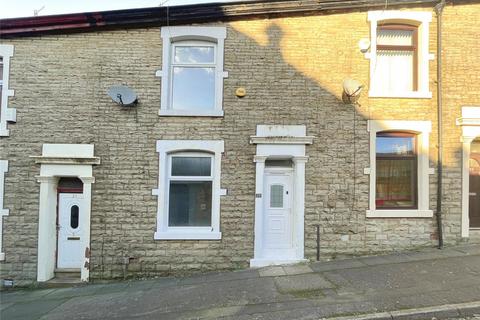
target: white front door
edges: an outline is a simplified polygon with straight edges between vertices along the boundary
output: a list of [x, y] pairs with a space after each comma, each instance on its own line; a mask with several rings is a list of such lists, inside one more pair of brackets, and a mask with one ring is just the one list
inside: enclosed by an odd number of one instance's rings
[[85, 254], [82, 250], [82, 245], [84, 234], [84, 228], [82, 225], [82, 215], [84, 214], [85, 202], [82, 194], [78, 193], [59, 193], [58, 220], [58, 241], [57, 264], [57, 268], [81, 268], [83, 260]]
[[293, 259], [295, 255], [293, 243], [293, 231], [292, 196], [293, 192], [292, 181], [292, 170], [288, 168], [277, 168], [265, 171], [264, 194], [264, 224], [263, 237], [264, 235], [263, 259], [288, 260]]

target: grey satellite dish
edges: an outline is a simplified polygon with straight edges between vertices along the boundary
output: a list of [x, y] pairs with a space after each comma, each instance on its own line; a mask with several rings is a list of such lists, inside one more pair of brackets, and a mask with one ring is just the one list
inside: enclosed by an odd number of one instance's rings
[[136, 105], [137, 101], [137, 96], [135, 92], [133, 90], [126, 86], [112, 86], [107, 92], [108, 94], [112, 99], [114, 101], [122, 106], [132, 106]]

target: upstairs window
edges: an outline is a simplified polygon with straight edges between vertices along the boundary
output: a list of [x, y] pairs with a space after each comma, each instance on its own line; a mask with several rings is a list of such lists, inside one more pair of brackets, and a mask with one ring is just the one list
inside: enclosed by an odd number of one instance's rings
[[417, 175], [418, 167], [416, 143], [416, 135], [411, 133], [401, 132], [378, 132], [376, 139], [376, 209], [417, 209]]
[[223, 70], [223, 62], [224, 40], [226, 36], [226, 29], [222, 27], [162, 27], [163, 49], [162, 70], [156, 73], [162, 78], [162, 90], [160, 115], [171, 116], [223, 116], [223, 79], [228, 75]]
[[374, 11], [368, 13], [368, 19], [371, 23], [371, 39], [370, 52], [366, 52], [366, 57], [370, 59], [370, 86], [369, 97], [410, 98], [431, 98], [432, 94], [429, 90], [429, 60], [433, 58], [429, 53], [429, 23], [431, 19], [431, 12], [385, 11]]
[[15, 109], [8, 108], [9, 96], [14, 96], [14, 91], [9, 89], [10, 59], [13, 55], [14, 47], [11, 45], [6, 45], [0, 44], [0, 136], [9, 136], [9, 131], [7, 128], [7, 122], [16, 122], [16, 114]]
[[417, 75], [418, 71], [417, 64], [417, 27], [408, 25], [390, 24], [380, 25], [377, 29], [377, 39], [376, 48], [377, 58], [374, 76], [375, 76], [374, 82], [378, 84], [377, 89], [383, 92], [389, 93], [400, 92], [410, 92], [417, 91]]
[[215, 68], [216, 70], [215, 58], [216, 44], [208, 42], [193, 42], [184, 41], [172, 44], [173, 50], [171, 66], [171, 105], [173, 110], [191, 110], [206, 111], [215, 109]]

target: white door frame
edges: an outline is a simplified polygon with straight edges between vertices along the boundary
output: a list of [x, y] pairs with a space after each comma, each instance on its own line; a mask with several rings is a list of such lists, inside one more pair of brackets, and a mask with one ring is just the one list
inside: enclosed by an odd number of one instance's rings
[[477, 138], [480, 137], [480, 107], [475, 107], [462, 107], [462, 117], [457, 120], [457, 125], [461, 126], [462, 130], [462, 135], [461, 139], [462, 145], [462, 204], [461, 227], [461, 237], [468, 238], [470, 233], [469, 212], [469, 198], [470, 178], [469, 171], [470, 169], [469, 164], [471, 143]]
[[52, 144], [43, 144], [42, 156], [33, 156], [35, 162], [41, 164], [40, 171], [40, 176], [36, 177], [40, 185], [38, 236], [37, 279], [40, 282], [47, 281], [53, 278], [56, 264], [57, 233], [56, 229], [57, 205], [57, 188], [59, 177], [78, 177], [83, 183], [83, 195], [85, 200], [84, 215], [80, 217], [80, 223], [85, 227], [85, 234], [81, 242], [85, 257], [81, 269], [81, 281], [89, 281], [90, 243], [91, 190], [94, 182], [94, 178], [92, 174], [92, 165], [99, 164], [101, 160], [93, 155], [94, 149], [94, 145]]
[[[301, 125], [287, 126], [257, 125], [257, 135], [251, 137], [250, 142], [257, 145], [257, 154], [253, 157], [256, 164], [255, 200], [254, 257], [250, 261], [250, 267], [259, 267], [269, 265], [296, 263], [306, 261], [304, 257], [304, 218], [305, 196], [305, 165], [308, 159], [305, 155], [305, 145], [313, 143], [313, 137], [306, 135], [306, 127]], [[264, 239], [263, 235], [264, 225], [264, 199], [263, 195], [265, 170], [265, 161], [268, 159], [291, 159], [293, 162], [293, 185], [292, 214], [293, 244], [295, 255], [292, 259], [286, 260], [267, 259], [263, 257]]]

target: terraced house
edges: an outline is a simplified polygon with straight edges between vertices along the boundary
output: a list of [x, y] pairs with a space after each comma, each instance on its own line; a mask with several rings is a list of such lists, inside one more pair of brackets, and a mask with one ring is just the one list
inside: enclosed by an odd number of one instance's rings
[[66, 271], [84, 281], [103, 278], [178, 274], [328, 259], [480, 240], [480, 42], [480, 1], [394, 0], [383, 1], [272, 0], [139, 9], [0, 20], [1, 93], [0, 140], [1, 279], [48, 281]]

